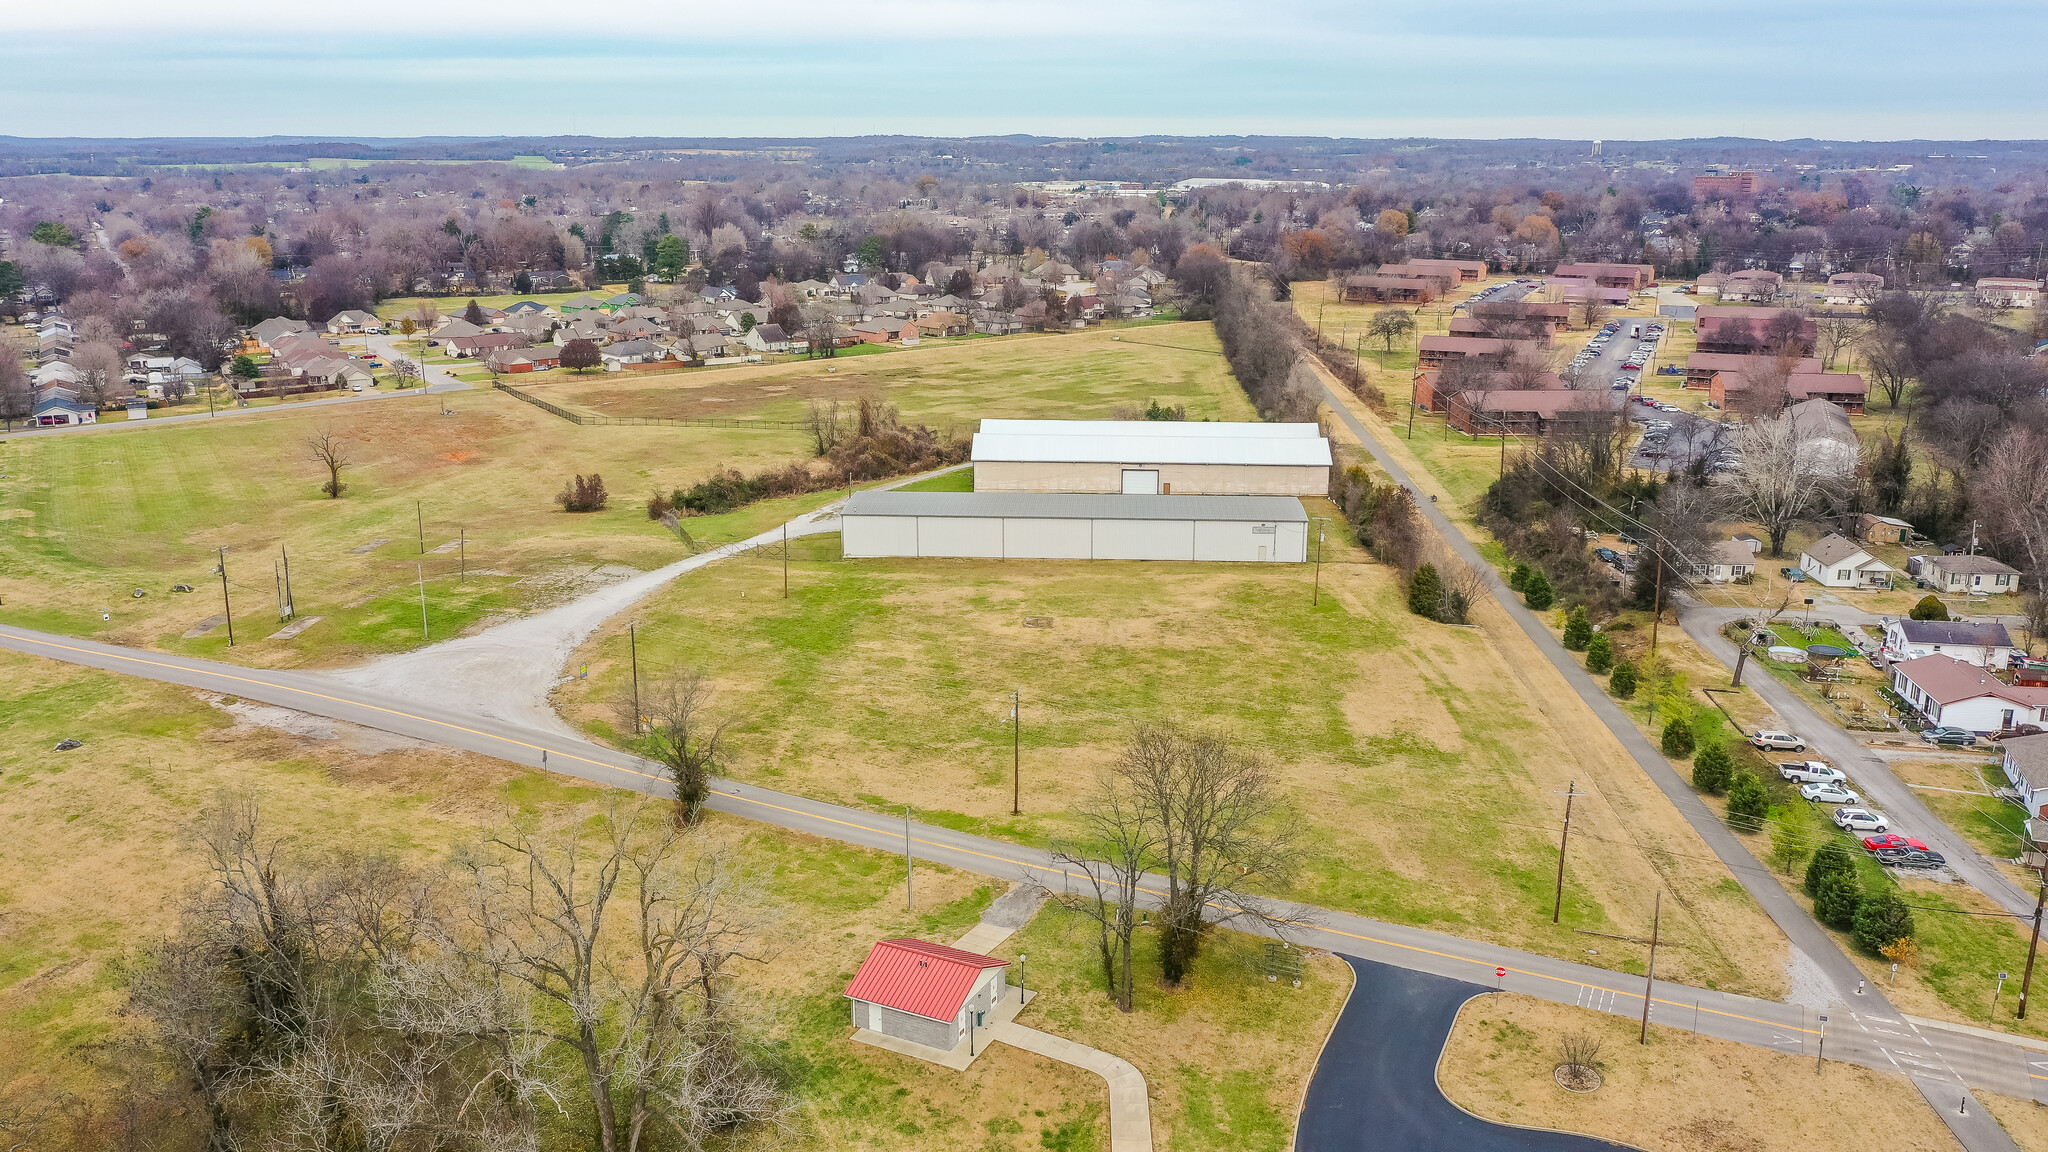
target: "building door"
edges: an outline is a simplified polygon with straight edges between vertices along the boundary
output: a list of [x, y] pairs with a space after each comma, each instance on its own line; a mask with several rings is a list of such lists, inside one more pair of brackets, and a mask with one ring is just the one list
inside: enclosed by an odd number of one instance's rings
[[1264, 562], [1268, 561], [1268, 546], [1264, 545], [1259, 545], [1257, 551], [1257, 561]]
[[1160, 473], [1156, 470], [1145, 470], [1127, 469], [1122, 471], [1122, 493], [1127, 494], [1160, 494]]

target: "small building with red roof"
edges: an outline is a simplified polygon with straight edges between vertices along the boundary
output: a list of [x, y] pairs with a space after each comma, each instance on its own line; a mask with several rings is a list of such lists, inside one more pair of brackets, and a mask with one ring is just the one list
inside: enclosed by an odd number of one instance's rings
[[949, 1052], [967, 1040], [970, 1028], [988, 1025], [988, 1015], [1005, 996], [1007, 960], [906, 937], [876, 942], [845, 993], [852, 1002], [852, 1023], [859, 1028]]

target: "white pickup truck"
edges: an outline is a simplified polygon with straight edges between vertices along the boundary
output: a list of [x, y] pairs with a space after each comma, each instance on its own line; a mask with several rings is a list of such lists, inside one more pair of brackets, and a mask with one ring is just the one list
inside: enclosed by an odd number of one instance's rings
[[1846, 783], [1846, 775], [1841, 771], [1822, 762], [1802, 761], [1780, 762], [1777, 767], [1781, 777], [1790, 782], [1802, 784], [1815, 783]]

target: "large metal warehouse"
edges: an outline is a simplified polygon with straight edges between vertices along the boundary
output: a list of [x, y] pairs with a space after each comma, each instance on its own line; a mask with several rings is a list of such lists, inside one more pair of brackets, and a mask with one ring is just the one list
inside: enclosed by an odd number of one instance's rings
[[1306, 496], [1328, 493], [1331, 450], [1317, 425], [1163, 421], [1046, 421], [985, 419], [972, 441], [975, 492], [1050, 492], [1198, 495]]
[[1288, 497], [866, 491], [854, 494], [841, 516], [843, 554], [849, 558], [909, 557], [1248, 561], [1253, 562], [1305, 562], [1309, 519], [1299, 500]]

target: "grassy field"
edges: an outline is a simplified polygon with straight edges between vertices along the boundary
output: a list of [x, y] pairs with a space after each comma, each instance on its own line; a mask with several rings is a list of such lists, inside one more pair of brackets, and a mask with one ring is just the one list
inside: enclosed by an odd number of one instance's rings
[[1191, 419], [1255, 419], [1252, 409], [1229, 373], [1210, 324], [1174, 323], [933, 345], [857, 361], [809, 360], [668, 374], [573, 378], [537, 384], [530, 390], [553, 403], [604, 415], [694, 419], [736, 417], [797, 421], [813, 398], [846, 400], [870, 392], [899, 407], [906, 419], [968, 430], [981, 417], [1101, 419], [1119, 404], [1186, 404]]
[[[217, 788], [253, 788], [262, 799], [265, 826], [296, 845], [382, 849], [429, 861], [513, 812], [533, 814], [597, 798], [599, 789], [495, 761], [319, 720], [295, 732], [216, 696], [0, 653], [0, 709], [9, 739], [0, 755], [0, 822], [11, 847], [0, 859], [0, 1099], [58, 1090], [89, 1098], [102, 1082], [103, 1045], [132, 1026], [121, 1018], [121, 962], [175, 917], [179, 897], [203, 876], [198, 850], [182, 830]], [[998, 890], [989, 880], [928, 863], [918, 868], [917, 914], [906, 913], [899, 859], [713, 815], [706, 835], [738, 842], [747, 865], [769, 879], [782, 915], [763, 964], [745, 967], [745, 994], [783, 1052], [806, 1102], [804, 1148], [1006, 1149], [1048, 1146], [1084, 1152], [1107, 1146], [1101, 1079], [1000, 1045], [963, 1075], [851, 1043], [843, 987], [875, 938], [908, 934], [950, 943], [973, 924]], [[1168, 994], [1143, 981], [1136, 1016], [1123, 1017], [1100, 992], [1087, 940], [1054, 914], [1041, 914], [1004, 952], [1028, 951], [1030, 985], [1043, 993], [1024, 1021], [1129, 1056], [1153, 1079], [1155, 1123], [1168, 1147], [1284, 1149], [1317, 1047], [1290, 1038], [1322, 1034], [1346, 992], [1341, 966], [1317, 960], [1301, 991], [1250, 975], [1251, 941], [1221, 932], [1185, 992]], [[49, 748], [69, 735], [86, 745], [61, 754]], [[545, 1146], [573, 1147], [583, 1136], [573, 1132]]]
[[[1903, 1076], [1835, 1062], [1817, 1077], [1811, 1056], [1776, 1052], [1672, 1029], [1653, 1028], [1648, 1046], [1637, 1044], [1637, 1026], [1624, 1018], [1513, 994], [1475, 998], [1462, 1009], [1438, 1066], [1438, 1081], [1450, 1099], [1472, 1113], [1496, 1122], [1577, 1132], [1654, 1152], [1801, 1152], [1811, 1148], [1854, 1148], [1881, 1131], [1886, 1147], [1926, 1152], [1955, 1152], [1956, 1140]], [[1576, 1033], [1599, 1039], [1602, 1086], [1592, 1093], [1568, 1093], [1553, 1078], [1561, 1038]]]
[[[1688, 979], [1770, 993], [1781, 985], [1781, 940], [1618, 749], [1579, 735], [1589, 720], [1561, 683], [1522, 673], [1523, 653], [1500, 649], [1497, 629], [1446, 628], [1408, 615], [1393, 575], [1335, 532], [1315, 605], [1308, 567], [1195, 564], [839, 560], [831, 536], [811, 538], [792, 567], [790, 599], [780, 599], [780, 564], [751, 558], [708, 568], [642, 605], [637, 636], [642, 675], [674, 665], [704, 666], [719, 682], [720, 709], [738, 719], [734, 777], [837, 802], [892, 811], [911, 804], [925, 821], [1040, 844], [1069, 830], [1074, 808], [1135, 719], [1171, 716], [1225, 726], [1278, 761], [1291, 803], [1315, 848], [1295, 895], [1325, 905], [1580, 959], [1585, 945], [1570, 929], [1633, 930], [1661, 885], [1676, 893], [1706, 946], [1684, 957]], [[560, 690], [557, 706], [595, 735], [611, 737], [609, 702], [630, 680], [623, 622], [574, 657], [592, 673]], [[1579, 801], [1563, 928], [1550, 925], [1558, 797], [1573, 777], [1598, 797]], [[1022, 691], [1022, 817], [1011, 816], [1010, 691]], [[1544, 752], [1567, 745], [1586, 749], [1571, 759]]]

